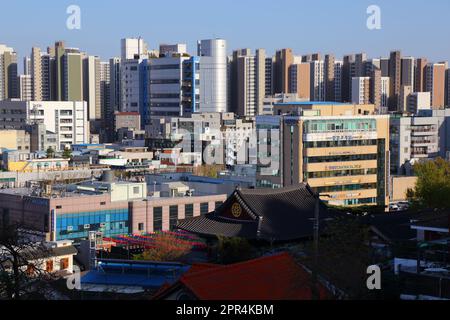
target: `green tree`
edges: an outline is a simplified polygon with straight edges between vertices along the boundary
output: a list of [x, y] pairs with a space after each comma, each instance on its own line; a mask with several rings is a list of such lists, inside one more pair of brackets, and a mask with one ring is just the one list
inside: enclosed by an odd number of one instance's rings
[[71, 149], [67, 148], [65, 148], [63, 154], [63, 158], [66, 159], [70, 159], [72, 157], [72, 153]]
[[450, 162], [440, 158], [432, 161], [423, 161], [414, 165], [414, 171], [418, 178], [415, 188], [408, 190], [408, 197], [416, 206], [420, 207], [444, 209], [450, 208], [450, 197], [448, 196], [450, 193]]
[[220, 263], [225, 264], [229, 264], [236, 263], [249, 260], [253, 258], [253, 251], [252, 247], [249, 242], [245, 239], [241, 238], [233, 238], [219, 237], [218, 246], [218, 259]]
[[50, 159], [50, 158], [54, 158], [55, 154], [55, 150], [50, 146], [49, 146], [46, 151], [46, 157]]

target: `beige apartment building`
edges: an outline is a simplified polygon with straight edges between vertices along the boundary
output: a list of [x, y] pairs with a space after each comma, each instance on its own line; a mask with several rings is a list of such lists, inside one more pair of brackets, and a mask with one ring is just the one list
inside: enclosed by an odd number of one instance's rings
[[30, 135], [26, 131], [22, 130], [0, 130], [0, 149], [5, 149], [22, 151], [29, 152], [30, 148]]
[[445, 75], [448, 64], [446, 63], [429, 63], [426, 68], [426, 91], [431, 93], [431, 104], [432, 108], [437, 109], [443, 109], [445, 105]]
[[[270, 187], [289, 186], [307, 182], [314, 190], [322, 195], [322, 199], [332, 205], [343, 206], [376, 205], [385, 206], [389, 204], [389, 115], [375, 115], [375, 105], [327, 104], [318, 104], [298, 103], [274, 106], [276, 110], [284, 109], [283, 115], [278, 116], [279, 122], [273, 116], [271, 120], [274, 125], [278, 125], [281, 133], [280, 150], [280, 168], [273, 177], [258, 175], [256, 184], [261, 187]], [[267, 128], [268, 120], [263, 127]]]

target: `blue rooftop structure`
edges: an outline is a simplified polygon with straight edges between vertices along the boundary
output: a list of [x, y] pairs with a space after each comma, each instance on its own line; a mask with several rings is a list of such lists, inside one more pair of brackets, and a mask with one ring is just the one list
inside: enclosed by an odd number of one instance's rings
[[96, 285], [111, 286], [138, 287], [147, 290], [154, 290], [158, 289], [165, 284], [171, 284], [175, 282], [186, 272], [190, 269], [191, 266], [177, 263], [168, 263], [148, 262], [121, 260], [101, 260], [97, 269], [91, 271], [81, 278], [81, 285]]

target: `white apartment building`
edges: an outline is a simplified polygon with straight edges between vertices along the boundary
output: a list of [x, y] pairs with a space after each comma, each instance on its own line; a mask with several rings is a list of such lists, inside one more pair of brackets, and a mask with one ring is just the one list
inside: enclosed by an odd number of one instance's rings
[[31, 75], [19, 75], [18, 80], [19, 99], [23, 101], [31, 101], [32, 99], [33, 92], [32, 85], [32, 79]]
[[387, 108], [384, 110], [387, 110], [388, 106], [389, 99], [390, 93], [390, 77], [381, 77], [381, 105], [379, 105], [383, 108]]
[[26, 129], [27, 125], [36, 124], [45, 124], [46, 130], [56, 134], [57, 145], [61, 151], [66, 147], [75, 144], [83, 144], [89, 142], [89, 126], [86, 102], [68, 101], [60, 102], [62, 101], [39, 101], [27, 101], [13, 100], [9, 101], [0, 101], [0, 129], [7, 129], [22, 130]]
[[310, 86], [311, 92], [310, 97], [311, 101], [325, 101], [325, 86], [326, 88], [324, 68], [325, 66], [324, 61], [311, 61], [310, 66], [311, 88]]
[[407, 104], [407, 111], [410, 113], [416, 114], [417, 113], [421, 110], [427, 110], [431, 109], [431, 93], [429, 92], [413, 92], [415, 93], [411, 93], [408, 97]]
[[370, 77], [353, 77], [352, 80], [352, 103], [357, 104], [367, 104], [369, 103], [370, 95]]
[[131, 60], [138, 59], [142, 58], [142, 56], [147, 54], [148, 49], [147, 45], [143, 39], [141, 38], [124, 38], [126, 39], [121, 39], [121, 59], [124, 60]]

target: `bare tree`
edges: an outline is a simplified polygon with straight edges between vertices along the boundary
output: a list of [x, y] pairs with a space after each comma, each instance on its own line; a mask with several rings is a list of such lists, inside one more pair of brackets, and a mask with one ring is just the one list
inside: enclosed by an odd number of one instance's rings
[[43, 298], [49, 287], [51, 281], [56, 280], [55, 276], [47, 271], [46, 264], [47, 259], [51, 256], [51, 250], [42, 242], [33, 242], [21, 233], [22, 228], [18, 225], [12, 225], [10, 226], [3, 226], [0, 230], [0, 299], [18, 300], [31, 297]]

